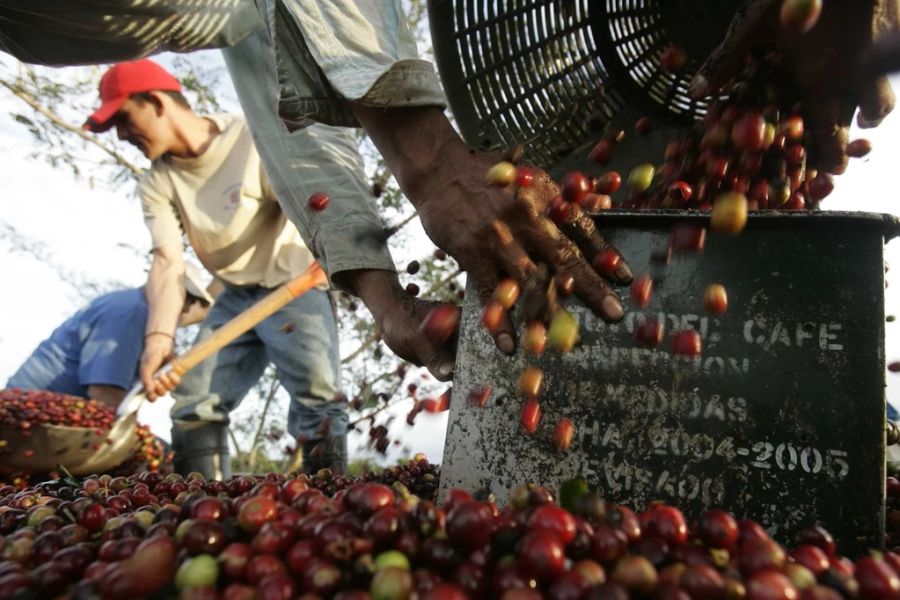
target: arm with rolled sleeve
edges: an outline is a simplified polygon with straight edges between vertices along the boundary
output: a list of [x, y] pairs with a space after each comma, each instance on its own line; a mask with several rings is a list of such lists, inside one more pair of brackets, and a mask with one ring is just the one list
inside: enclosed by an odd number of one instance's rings
[[[394, 270], [394, 264], [384, 240], [383, 226], [365, 177], [355, 138], [350, 130], [317, 124], [290, 133], [273, 110], [278, 98], [272, 46], [265, 32], [260, 31], [250, 36], [235, 47], [224, 49], [223, 53], [268, 180], [284, 212], [295, 225], [334, 285], [342, 286], [340, 273], [360, 269]], [[320, 212], [311, 211], [307, 206], [309, 196], [317, 192], [326, 192], [330, 198], [328, 209]]]

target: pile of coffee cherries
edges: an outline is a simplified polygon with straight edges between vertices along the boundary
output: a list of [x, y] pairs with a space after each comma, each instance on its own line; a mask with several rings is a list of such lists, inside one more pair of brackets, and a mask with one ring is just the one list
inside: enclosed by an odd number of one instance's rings
[[[0, 598], [148, 598], [280, 600], [297, 598], [376, 599], [585, 599], [836, 600], [843, 598], [882, 600], [900, 597], [900, 555], [890, 552], [853, 561], [840, 555], [830, 535], [818, 526], [801, 533], [797, 548], [787, 552], [757, 522], [737, 519], [721, 509], [705, 512], [690, 522], [677, 508], [657, 502], [638, 514], [581, 488], [566, 497], [565, 509], [556, 503], [550, 491], [532, 484], [512, 489], [508, 504], [501, 509], [488, 497], [450, 489], [442, 506], [411, 493], [406, 485], [344, 479], [332, 495], [323, 492], [331, 473], [324, 471], [312, 476], [237, 476], [228, 481], [208, 481], [195, 474], [184, 476], [147, 472], [127, 477], [106, 476], [51, 481], [23, 490], [0, 487]], [[413, 461], [419, 479], [431, 472], [427, 461]]]

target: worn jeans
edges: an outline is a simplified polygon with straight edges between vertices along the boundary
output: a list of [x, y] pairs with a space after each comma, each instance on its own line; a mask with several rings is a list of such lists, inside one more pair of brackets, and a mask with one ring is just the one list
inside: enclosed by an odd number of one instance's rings
[[[171, 416], [177, 427], [180, 421], [199, 421], [229, 422], [229, 415], [258, 381], [269, 363], [274, 364], [279, 381], [289, 394], [288, 431], [293, 437], [320, 438], [319, 426], [327, 417], [331, 419], [330, 431], [331, 435], [345, 435], [348, 426], [347, 403], [334, 400], [339, 383], [339, 346], [334, 311], [328, 292], [314, 289], [299, 297], [184, 375], [181, 385], [172, 393], [175, 401]], [[226, 285], [201, 326], [196, 342], [209, 337], [216, 329], [267, 295], [271, 290], [259, 287], [244, 288]]]

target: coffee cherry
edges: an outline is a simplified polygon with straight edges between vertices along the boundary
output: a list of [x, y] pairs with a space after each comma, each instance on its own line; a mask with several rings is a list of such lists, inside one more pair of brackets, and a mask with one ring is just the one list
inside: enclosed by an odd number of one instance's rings
[[406, 293], [412, 296], [416, 296], [420, 293], [420, 289], [418, 285], [414, 283], [408, 283], [405, 287]]
[[756, 112], [752, 112], [745, 115], [736, 121], [732, 127], [731, 136], [731, 140], [737, 150], [755, 152], [763, 150], [766, 131], [766, 123], [761, 113]]
[[780, 131], [785, 137], [787, 141], [796, 142], [802, 141], [804, 134], [804, 121], [802, 117], [798, 115], [792, 115], [781, 122], [780, 127]]
[[519, 563], [524, 572], [529, 574], [541, 581], [550, 581], [561, 575], [565, 567], [565, 556], [564, 545], [561, 539], [551, 531], [543, 530], [536, 530], [528, 533], [522, 538], [519, 547]]
[[435, 343], [442, 344], [454, 334], [459, 324], [460, 315], [458, 307], [448, 304], [442, 304], [430, 310], [420, 325], [420, 331]]
[[541, 406], [535, 398], [530, 398], [525, 401], [522, 410], [520, 420], [522, 426], [525, 431], [530, 434], [534, 433], [536, 431], [540, 421], [541, 413]]
[[415, 260], [409, 262], [406, 268], [406, 272], [411, 275], [414, 275], [419, 272], [421, 266], [419, 262]]
[[668, 189], [668, 196], [679, 206], [687, 203], [692, 198], [693, 191], [690, 185], [683, 181], [678, 180], [672, 183]]
[[652, 119], [648, 116], [643, 116], [638, 119], [635, 124], [635, 131], [640, 135], [645, 135], [649, 133], [653, 127], [653, 123]]
[[715, 314], [723, 314], [727, 308], [727, 293], [724, 287], [720, 284], [715, 283], [708, 286], [704, 293], [703, 300], [706, 310]]
[[638, 307], [642, 308], [646, 308], [649, 304], [653, 288], [653, 281], [647, 274], [643, 274], [635, 279], [630, 288], [631, 298]]
[[828, 173], [820, 172], [808, 183], [808, 191], [810, 199], [817, 203], [829, 195], [830, 195], [834, 188], [834, 182], [832, 177]]
[[475, 385], [470, 391], [467, 400], [469, 405], [483, 408], [487, 405], [493, 389], [491, 384]]
[[559, 309], [554, 314], [552, 318], [547, 332], [548, 342], [551, 348], [559, 352], [568, 352], [572, 350], [578, 338], [579, 332], [578, 323], [570, 313], [564, 309]]
[[493, 299], [500, 304], [501, 307], [508, 310], [515, 304], [520, 292], [520, 288], [518, 282], [510, 277], [499, 282], [493, 293]]
[[747, 223], [747, 198], [743, 194], [728, 192], [717, 197], [712, 210], [710, 224], [713, 231], [722, 235], [735, 235], [741, 232]]
[[581, 204], [589, 193], [593, 191], [593, 187], [587, 177], [582, 173], [578, 171], [570, 171], [564, 175], [561, 188], [561, 194], [564, 200], [575, 203]]
[[628, 181], [630, 186], [634, 192], [640, 193], [649, 189], [655, 175], [655, 167], [650, 164], [643, 164], [635, 167], [629, 175]]
[[528, 398], [535, 398], [540, 396], [543, 386], [543, 379], [544, 375], [542, 369], [535, 367], [526, 367], [523, 371], [519, 379], [519, 390]]
[[613, 151], [615, 147], [615, 143], [608, 139], [603, 139], [598, 142], [590, 152], [588, 156], [588, 159], [602, 166], [606, 165], [610, 162]]
[[701, 352], [702, 348], [702, 343], [700, 335], [696, 330], [688, 329], [672, 333], [670, 344], [671, 344], [671, 350], [673, 354], [688, 357], [698, 356]]
[[782, 28], [786, 31], [792, 34], [799, 35], [806, 33], [814, 27], [818, 19], [822, 9], [822, 0], [784, 0], [780, 12], [780, 17]]
[[317, 212], [321, 212], [327, 208], [328, 204], [332, 200], [327, 196], [329, 195], [322, 192], [318, 192], [309, 197], [309, 202], [308, 202], [310, 210]]
[[504, 316], [506, 312], [500, 302], [491, 299], [484, 307], [481, 320], [483, 326], [492, 334], [497, 332]]
[[525, 352], [531, 355], [538, 356], [543, 353], [547, 342], [547, 330], [543, 323], [539, 321], [531, 321], [525, 326], [522, 338], [522, 345]]
[[613, 275], [621, 263], [621, 255], [616, 251], [610, 248], [606, 248], [594, 257], [593, 264], [594, 269], [600, 274], [608, 277]]
[[598, 194], [609, 195], [614, 193], [620, 189], [622, 180], [620, 174], [614, 171], [603, 173], [597, 181], [594, 191]]
[[558, 421], [554, 431], [554, 444], [560, 451], [564, 451], [568, 450], [571, 444], [574, 433], [574, 424], [569, 418], [563, 418]]
[[646, 319], [636, 326], [634, 335], [636, 343], [641, 346], [652, 347], [657, 347], [662, 343], [664, 335], [664, 327], [662, 323], [654, 319]]
[[534, 177], [533, 170], [529, 167], [519, 166], [516, 170], [516, 185], [519, 187], [528, 187], [532, 185]]
[[604, 210], [609, 210], [612, 206], [612, 201], [610, 197], [611, 196], [591, 193], [586, 196], [581, 205], [584, 211], [590, 213], [595, 213]]
[[509, 162], [503, 161], [492, 166], [488, 171], [486, 175], [486, 180], [489, 185], [504, 187], [509, 185], [516, 179], [516, 166]]
[[669, 235], [669, 248], [674, 252], [690, 252], [695, 253], [703, 251], [705, 243], [706, 231], [702, 226], [696, 225], [684, 224], [673, 227]]

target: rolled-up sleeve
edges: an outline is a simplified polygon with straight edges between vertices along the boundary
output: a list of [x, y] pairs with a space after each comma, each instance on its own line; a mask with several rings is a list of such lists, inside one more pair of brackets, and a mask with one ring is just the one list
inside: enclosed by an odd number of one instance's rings
[[[223, 54], [271, 187], [284, 212], [293, 223], [336, 287], [340, 287], [340, 277], [334, 278], [344, 271], [363, 269], [394, 270], [394, 264], [385, 241], [383, 226], [365, 176], [356, 141], [351, 130], [317, 124], [291, 133], [275, 114], [274, 107], [279, 99], [273, 59], [273, 48], [265, 32], [257, 32]], [[331, 197], [327, 210], [315, 212], [306, 207], [309, 195], [323, 191]]]
[[257, 0], [266, 4], [264, 13], [275, 40], [275, 52], [281, 89], [278, 111], [290, 128], [302, 127], [313, 121], [334, 125], [355, 126], [356, 120], [346, 105], [346, 100], [376, 107], [447, 106], [437, 73], [432, 64], [419, 58], [415, 40], [398, 0]]
[[157, 173], [150, 171], [143, 175], [139, 183], [138, 191], [141, 202], [145, 223], [149, 229], [153, 249], [183, 245], [183, 238], [180, 220], [176, 208], [172, 205], [171, 194], [166, 192]]
[[0, 49], [25, 62], [57, 66], [114, 62], [132, 60], [165, 51], [185, 52], [233, 45], [264, 25], [257, 6], [249, 0], [0, 0]]

